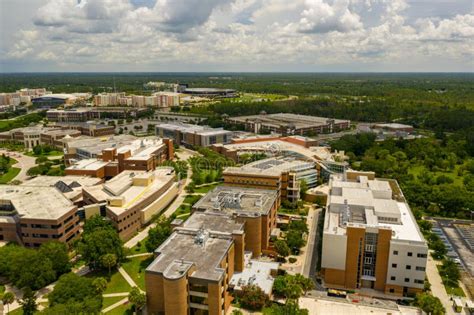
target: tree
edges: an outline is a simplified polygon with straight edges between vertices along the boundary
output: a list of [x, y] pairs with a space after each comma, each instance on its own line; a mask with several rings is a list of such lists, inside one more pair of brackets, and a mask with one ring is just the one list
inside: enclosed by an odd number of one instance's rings
[[445, 283], [453, 286], [456, 287], [458, 286], [458, 282], [460, 279], [460, 273], [459, 269], [456, 264], [452, 259], [444, 259], [440, 268], [440, 275]]
[[37, 308], [36, 299], [34, 295], [34, 292], [30, 289], [28, 288], [24, 290], [22, 299], [18, 302], [22, 305], [23, 314], [26, 315], [32, 315], [36, 312]]
[[146, 295], [140, 291], [141, 290], [137, 287], [133, 287], [129, 294], [128, 298], [130, 302], [134, 304], [135, 308], [135, 310], [139, 311], [145, 306], [146, 302]]
[[294, 301], [290, 301], [284, 305], [273, 304], [270, 309], [267, 309], [264, 313], [264, 314], [273, 315], [308, 315], [309, 311], [306, 309], [300, 309], [298, 302]]
[[38, 146], [33, 147], [33, 151], [34, 155], [41, 155], [42, 151], [43, 151], [41, 146], [37, 145]]
[[274, 280], [273, 290], [274, 294], [287, 298], [287, 303], [291, 300], [296, 300], [304, 293], [314, 288], [314, 284], [311, 279], [307, 278], [300, 274], [293, 275], [285, 274], [287, 275], [279, 276]]
[[290, 249], [285, 241], [281, 240], [278, 240], [274, 242], [274, 245], [275, 249], [279, 256], [285, 258], [290, 255]]
[[55, 307], [58, 309], [64, 308], [70, 310], [64, 314], [74, 313], [73, 310], [78, 309], [82, 311], [78, 313], [95, 314], [100, 312], [102, 305], [102, 294], [97, 294], [97, 290], [93, 283], [92, 279], [86, 277], [82, 277], [73, 273], [69, 273], [61, 276], [57, 282], [52, 292], [48, 296], [49, 303], [51, 307]]
[[269, 298], [267, 294], [259, 287], [255, 285], [248, 285], [243, 287], [240, 293], [240, 301], [242, 306], [247, 309], [252, 310], [261, 310], [264, 306], [268, 304]]
[[304, 246], [305, 242], [302, 236], [302, 233], [294, 230], [291, 230], [287, 232], [286, 236], [286, 240], [289, 247], [292, 251], [294, 251]]
[[433, 251], [432, 256], [436, 259], [441, 259], [446, 255], [447, 251], [445, 244], [438, 238], [438, 239], [433, 242], [431, 242], [430, 247]]
[[97, 277], [99, 278], [95, 278], [92, 282], [92, 286], [93, 286], [96, 293], [101, 295], [106, 289], [108, 284], [107, 280], [103, 277]]
[[305, 199], [304, 198], [308, 189], [308, 185], [306, 181], [306, 180], [302, 179], [304, 180], [300, 180], [300, 195], [301, 199]]
[[11, 292], [5, 292], [3, 295], [1, 301], [2, 299], [3, 304], [7, 306], [7, 313], [9, 313], [9, 304], [13, 303], [15, 300], [15, 295]]
[[445, 309], [440, 300], [432, 295], [428, 293], [418, 293], [415, 298], [415, 305], [419, 307], [426, 313], [432, 315], [440, 315], [445, 314]]
[[51, 241], [42, 244], [39, 250], [41, 254], [52, 262], [52, 266], [57, 275], [61, 275], [70, 271], [70, 265], [67, 244], [56, 241]]
[[56, 273], [53, 268], [51, 260], [43, 256], [39, 251], [33, 250], [27, 250], [21, 251], [13, 255], [10, 268], [9, 277], [12, 282], [19, 288], [29, 288], [33, 290], [39, 289], [53, 282], [56, 278]]
[[98, 215], [87, 220], [84, 226], [84, 231], [80, 240], [76, 243], [76, 247], [79, 253], [91, 268], [98, 268], [105, 267], [101, 261], [102, 256], [109, 254], [115, 254], [117, 263], [119, 263], [124, 257], [123, 253], [122, 242], [119, 237], [117, 232], [110, 223], [104, 220]]
[[231, 314], [232, 315], [243, 315], [242, 311], [238, 309], [234, 309]]
[[104, 254], [106, 255], [101, 256], [101, 263], [103, 267], [108, 268], [108, 271], [110, 277], [111, 268], [117, 265], [117, 256], [114, 254]]
[[157, 223], [156, 227], [150, 229], [148, 233], [148, 237], [145, 243], [145, 246], [148, 252], [152, 252], [158, 247], [172, 234], [171, 221], [164, 217], [160, 217]]

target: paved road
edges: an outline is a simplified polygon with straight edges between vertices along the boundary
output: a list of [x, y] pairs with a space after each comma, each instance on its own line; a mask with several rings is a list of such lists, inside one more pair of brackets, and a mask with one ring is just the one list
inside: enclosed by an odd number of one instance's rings
[[36, 165], [35, 160], [37, 159], [36, 158], [24, 155], [24, 154], [17, 152], [8, 151], [4, 149], [0, 149], [0, 155], [3, 154], [7, 155], [13, 158], [19, 162], [14, 165], [14, 167], [17, 167], [21, 169], [19, 174], [13, 179], [17, 180], [24, 181], [28, 179], [27, 172], [30, 168]]

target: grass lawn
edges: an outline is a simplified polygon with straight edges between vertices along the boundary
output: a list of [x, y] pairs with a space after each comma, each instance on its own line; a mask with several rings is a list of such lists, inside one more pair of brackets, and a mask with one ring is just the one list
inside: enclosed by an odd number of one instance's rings
[[185, 214], [189, 214], [191, 211], [191, 206], [189, 205], [183, 204], [178, 207], [178, 209], [173, 213], [177, 216], [183, 215]]
[[127, 297], [120, 296], [122, 297], [105, 297], [103, 298], [102, 309], [104, 309], [118, 302]]
[[145, 270], [148, 265], [153, 261], [153, 255], [148, 256], [144, 256], [129, 258], [121, 265], [124, 269], [141, 289], [145, 291]]
[[186, 195], [186, 197], [184, 199], [183, 203], [190, 204], [190, 205], [196, 200], [198, 200], [202, 197], [200, 196], [194, 195], [190, 194], [192, 195]]
[[5, 286], [0, 284], [0, 297], [5, 291]]
[[[465, 297], [465, 294], [461, 287], [457, 286], [458, 287], [454, 287], [443, 282], [443, 284], [445, 288], [448, 295], [452, 295], [461, 297]], [[438, 272], [440, 271], [441, 265], [437, 265]]]
[[38, 155], [34, 154], [34, 152], [33, 151], [29, 151], [25, 153], [25, 155], [33, 157], [37, 157], [46, 156], [44, 157], [53, 156], [61, 156], [65, 153], [64, 152], [55, 150], [53, 150], [47, 153], [42, 153]]
[[213, 184], [196, 188], [194, 189], [195, 193], [206, 193], [213, 189], [220, 184], [218, 183], [214, 183], [216, 184]]
[[[9, 312], [8, 314], [11, 315], [22, 315], [23, 313], [22, 307], [20, 307], [14, 310]], [[5, 311], [6, 313], [6, 308]]]
[[131, 286], [128, 283], [118, 271], [119, 270], [112, 270], [111, 273], [110, 280], [108, 276], [108, 271], [95, 271], [90, 273], [85, 276], [88, 277], [92, 278], [99, 277], [103, 277], [107, 279], [108, 279], [108, 283], [107, 288], [104, 292], [104, 294], [113, 293], [129, 292], [131, 290]]
[[145, 243], [147, 238], [146, 238], [140, 242], [140, 246], [136, 245], [134, 247], [130, 248], [130, 253], [129, 251], [128, 255], [132, 255], [146, 253], [148, 252], [146, 248]]
[[11, 181], [18, 175], [21, 170], [20, 168], [12, 167], [10, 167], [7, 173], [6, 173], [1, 176], [0, 177], [0, 184], [6, 184]]
[[[458, 169], [462, 166], [460, 165], [456, 165], [453, 171], [444, 172], [442, 171], [430, 172], [436, 177], [437, 177], [441, 175], [444, 175], [452, 179], [453, 179], [454, 184], [459, 185], [463, 185], [463, 178], [462, 176], [458, 176]], [[408, 171], [409, 174], [411, 174], [415, 176], [419, 176], [426, 168], [422, 165], [415, 165], [417, 166], [410, 167]]]
[[127, 302], [127, 303], [124, 304], [118, 307], [117, 307], [106, 313], [104, 314], [113, 315], [132, 315], [133, 313], [132, 308], [132, 304]]

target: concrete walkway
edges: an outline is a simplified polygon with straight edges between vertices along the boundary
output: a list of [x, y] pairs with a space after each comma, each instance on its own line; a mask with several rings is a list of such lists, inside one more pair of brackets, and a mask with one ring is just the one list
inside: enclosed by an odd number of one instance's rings
[[123, 297], [127, 296], [128, 298], [129, 292], [121, 292], [119, 293], [115, 293], [103, 294], [104, 299], [105, 298], [114, 297], [120, 297], [124, 296]]
[[126, 258], [132, 258], [145, 256], [149, 256], [153, 254], [153, 253], [146, 252], [148, 253], [143, 253], [137, 254], [126, 256]]
[[118, 307], [128, 302], [128, 297], [125, 298], [109, 306], [101, 311], [101, 313], [106, 313], [117, 307]]
[[125, 270], [121, 267], [119, 267], [118, 270], [123, 277], [128, 283], [131, 287], [138, 287], [138, 286]]
[[316, 267], [317, 243], [317, 238], [316, 240], [317, 232], [318, 221], [321, 209], [314, 209], [313, 205], [308, 212], [308, 216], [307, 223], [309, 227], [309, 232], [306, 250], [306, 254], [304, 258], [302, 274], [306, 277], [311, 278], [314, 276]]
[[442, 303], [446, 310], [446, 314], [452, 314], [452, 315], [456, 314], [453, 309], [452, 304], [443, 284], [436, 265], [437, 265], [436, 261], [428, 254], [428, 258], [426, 274], [431, 285], [432, 294], [440, 299]]
[[0, 155], [4, 154], [13, 158], [19, 162], [13, 165], [13, 166], [21, 169], [19, 173], [13, 180], [17, 180], [24, 181], [28, 179], [27, 171], [32, 167], [36, 166], [36, 158], [25, 155], [19, 152], [9, 151], [8, 151], [4, 149], [0, 149]]

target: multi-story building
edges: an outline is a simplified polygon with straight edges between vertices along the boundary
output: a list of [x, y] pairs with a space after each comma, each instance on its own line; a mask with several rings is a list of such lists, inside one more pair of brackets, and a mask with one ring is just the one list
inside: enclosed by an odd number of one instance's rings
[[5, 105], [12, 105], [17, 106], [23, 103], [29, 104], [33, 98], [40, 97], [46, 94], [52, 94], [44, 88], [32, 89], [25, 88], [12, 93], [0, 93], [0, 106]]
[[116, 105], [120, 105], [120, 99], [125, 98], [125, 93], [121, 92], [122, 93], [101, 93], [97, 95], [94, 96], [94, 102], [95, 106], [105, 106]]
[[178, 183], [175, 176], [174, 169], [170, 167], [164, 167], [149, 171], [133, 171], [129, 170], [121, 173], [103, 184], [94, 186], [84, 187], [83, 191], [85, 218], [95, 214], [101, 214], [101, 208], [105, 209], [105, 216], [110, 219], [122, 239], [129, 239], [139, 230], [141, 226], [149, 222], [153, 216], [157, 214], [165, 208], [178, 195]]
[[70, 138], [62, 140], [65, 153], [65, 162], [70, 165], [65, 171], [67, 175], [84, 175], [102, 178], [110, 178], [120, 173], [125, 170], [135, 170], [148, 171], [153, 170], [161, 163], [167, 160], [173, 159], [174, 155], [173, 141], [169, 139], [161, 139], [154, 137], [144, 138], [138, 139], [132, 136], [124, 135], [120, 135], [107, 138], [94, 138], [82, 136], [77, 138]]
[[428, 250], [426, 242], [418, 228], [416, 221], [398, 185], [395, 180], [375, 179], [373, 173], [366, 173], [348, 172], [343, 176], [332, 176], [329, 183], [329, 192], [323, 232], [322, 257], [321, 267], [327, 287], [352, 289], [369, 288], [381, 291], [387, 294], [402, 295], [412, 294], [423, 291]]
[[245, 250], [252, 252], [254, 257], [259, 257], [262, 253], [270, 250], [270, 237], [272, 230], [276, 228], [276, 222], [277, 210], [280, 205], [280, 199], [277, 191], [273, 190], [246, 188], [226, 186], [218, 186], [213, 190], [199, 200], [193, 207], [193, 211], [197, 211], [210, 213], [225, 214], [232, 216], [236, 221], [245, 223], [244, 231], [246, 235]]
[[350, 120], [344, 120], [334, 119], [286, 113], [279, 113], [277, 114], [265, 114], [249, 116], [243, 116], [227, 118], [227, 122], [233, 124], [245, 126], [246, 130], [256, 133], [260, 133], [261, 131], [278, 133], [285, 135], [305, 135], [336, 132], [350, 128]]
[[74, 203], [65, 196], [55, 187], [42, 187], [22, 185], [16, 186], [2, 185], [0, 188], [0, 240], [17, 242], [29, 247], [38, 247], [43, 243], [49, 241], [54, 240], [66, 243], [71, 243], [80, 233], [79, 218], [76, 213], [77, 207]]
[[171, 138], [177, 143], [188, 147], [201, 146], [206, 147], [218, 143], [229, 143], [232, 137], [233, 133], [230, 131], [225, 130], [221, 128], [212, 128], [208, 126], [204, 126], [181, 123], [161, 123], [156, 126], [156, 135], [166, 138]]
[[278, 268], [278, 263], [251, 260], [252, 255], [259, 256], [268, 246], [270, 236], [267, 232], [275, 225], [277, 195], [271, 191], [246, 189], [237, 191], [230, 187], [219, 187], [206, 195], [195, 207], [193, 214], [183, 223], [175, 228], [174, 232], [155, 252], [155, 259], [146, 269], [145, 278], [147, 297], [147, 306], [149, 314], [173, 314], [177, 315], [200, 314], [221, 315], [227, 312], [231, 303], [230, 289], [238, 290], [243, 286], [249, 284], [257, 285], [268, 294], [271, 294], [273, 279]]
[[5, 142], [18, 143], [23, 144], [26, 149], [29, 150], [38, 145], [43, 144], [52, 145], [61, 148], [62, 146], [59, 140], [68, 137], [76, 137], [80, 135], [79, 131], [68, 129], [61, 129], [57, 127], [51, 127], [33, 126], [31, 127], [27, 127], [12, 129], [12, 130], [0, 133], [0, 142]]
[[63, 128], [71, 129], [76, 130], [82, 135], [94, 137], [100, 137], [114, 135], [115, 133], [115, 127], [103, 124], [100, 124], [92, 122], [79, 122], [77, 123], [60, 123], [53, 125]]
[[66, 123], [70, 123], [85, 122], [90, 120], [99, 119], [111, 118], [112, 119], [121, 119], [129, 117], [136, 117], [147, 110], [146, 108], [113, 107], [95, 107], [91, 108], [73, 108], [61, 110], [59, 109], [54, 109], [48, 110], [46, 114], [49, 121], [53, 122]]
[[277, 191], [279, 195], [283, 200], [287, 200], [291, 202], [296, 202], [300, 197], [300, 183], [303, 179], [307, 183], [309, 187], [313, 187], [317, 185], [318, 175], [315, 163], [299, 160], [292, 158], [270, 158], [253, 162], [239, 167], [229, 167], [224, 170], [223, 175], [225, 184], [235, 186], [268, 189]]

